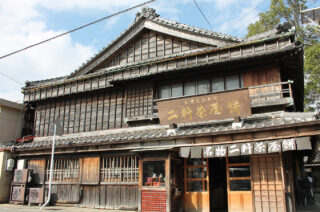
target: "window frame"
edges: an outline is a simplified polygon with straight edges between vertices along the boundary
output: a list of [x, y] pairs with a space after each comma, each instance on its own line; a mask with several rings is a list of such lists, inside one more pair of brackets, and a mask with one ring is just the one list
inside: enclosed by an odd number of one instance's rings
[[[218, 75], [214, 77], [203, 78], [199, 78], [195, 80], [189, 80], [173, 81], [169, 83], [162, 83], [157, 86], [156, 98], [159, 100], [176, 98], [192, 96], [205, 94], [222, 92], [236, 90], [244, 88], [243, 85], [243, 80], [242, 73], [234, 73], [236, 74]], [[237, 76], [238, 80], [239, 86], [238, 88], [232, 89], [227, 90], [227, 77], [231, 77], [232, 76]], [[213, 91], [213, 83], [214, 79], [219, 79], [217, 78], [222, 78], [223, 80], [223, 90], [215, 91]], [[181, 84], [182, 86], [182, 96], [177, 96], [173, 97], [173, 85], [175, 85], [176, 84]], [[199, 92], [199, 88], [200, 82], [208, 80], [209, 85], [208, 83], [209, 91], [207, 92], [201, 93]], [[186, 84], [189, 83], [194, 83], [195, 85], [195, 94], [192, 94], [186, 95]], [[168, 87], [169, 89], [168, 93], [170, 97], [161, 98], [161, 89], [165, 87]]]
[[[184, 186], [185, 192], [208, 192], [209, 190], [209, 167], [208, 162], [209, 164], [208, 158], [203, 158], [203, 155], [201, 158], [201, 161], [206, 161], [206, 164], [198, 165], [188, 165], [187, 160], [192, 160], [192, 158], [185, 158], [184, 161]], [[198, 168], [202, 168], [202, 175], [206, 177], [198, 178], [188, 178], [188, 169], [195, 169]], [[198, 182], [201, 181], [202, 183], [202, 190], [200, 191], [189, 191], [188, 188], [188, 182]], [[204, 175], [204, 170], [206, 168], [207, 173], [208, 174]]]
[[[252, 192], [252, 172], [250, 162], [251, 158], [249, 156], [249, 161], [247, 162], [237, 162], [235, 163], [229, 162], [229, 158], [227, 157], [226, 156], [226, 161], [227, 183], [227, 188], [229, 192]], [[250, 190], [230, 190], [230, 181], [234, 181], [236, 180], [250, 180]], [[246, 177], [230, 177], [229, 167], [230, 168], [234, 168], [236, 167], [249, 167], [250, 175]], [[239, 157], [241, 157], [240, 155]]]

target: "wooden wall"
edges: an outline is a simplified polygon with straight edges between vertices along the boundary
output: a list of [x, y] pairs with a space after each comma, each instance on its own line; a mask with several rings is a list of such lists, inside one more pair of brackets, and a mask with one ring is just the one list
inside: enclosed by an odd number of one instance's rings
[[256, 86], [259, 85], [275, 83], [281, 82], [280, 72], [279, 68], [272, 66], [268, 66], [270, 67], [264, 67], [262, 68], [249, 70], [247, 71], [242, 73], [244, 87]]
[[83, 191], [83, 197], [81, 203], [81, 205], [88, 207], [97, 207], [111, 209], [138, 209], [138, 186], [122, 185], [102, 185], [100, 186], [84, 186]]
[[126, 117], [133, 117], [145, 115], [151, 115], [152, 113], [153, 99], [153, 87], [152, 83], [148, 82], [144, 83], [141, 83], [130, 86], [127, 90], [127, 94]]
[[45, 168], [46, 163], [45, 165], [46, 160], [44, 159], [36, 159], [34, 160], [29, 160], [28, 163], [28, 169], [32, 169], [33, 170], [32, 179], [33, 177], [32, 181], [37, 185], [41, 185], [44, 184], [45, 172], [46, 166]]
[[107, 61], [96, 67], [95, 70], [109, 67], [119, 65], [124, 65], [129, 63], [143, 61], [143, 60], [155, 58], [173, 54], [183, 52], [190, 50], [204, 47], [205, 45], [194, 42], [184, 40], [176, 38], [149, 30], [145, 30], [126, 46], [118, 51], [116, 54]]
[[152, 114], [153, 96], [153, 86], [151, 82], [144, 82], [142, 83], [129, 85], [126, 89], [115, 88], [111, 89], [105, 89], [98, 92], [83, 93], [76, 95], [72, 95], [39, 102], [37, 104], [35, 122], [35, 136], [46, 136], [50, 135], [50, 130], [53, 126], [54, 120], [59, 117], [63, 122], [61, 123], [65, 134], [102, 130], [126, 127], [128, 127], [124, 120], [125, 117], [132, 117]]

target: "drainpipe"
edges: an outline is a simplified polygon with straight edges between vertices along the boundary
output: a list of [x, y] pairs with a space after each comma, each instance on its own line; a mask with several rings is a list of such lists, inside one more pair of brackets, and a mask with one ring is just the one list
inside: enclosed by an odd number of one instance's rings
[[[51, 197], [52, 178], [53, 174], [54, 155], [55, 147], [56, 134], [57, 134], [61, 136], [62, 135], [62, 131], [59, 118], [55, 120], [54, 129], [52, 145], [52, 151], [51, 158], [50, 169], [49, 186], [48, 197], [46, 203], [39, 209], [41, 210], [46, 206], [47, 206], [50, 201]], [[58, 130], [58, 134], [57, 132]]]

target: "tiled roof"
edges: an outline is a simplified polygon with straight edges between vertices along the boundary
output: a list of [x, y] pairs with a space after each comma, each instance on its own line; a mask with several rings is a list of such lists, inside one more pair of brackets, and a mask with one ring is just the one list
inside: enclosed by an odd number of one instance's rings
[[144, 7], [141, 12], [142, 13], [138, 12], [134, 21], [126, 30], [113, 40], [105, 47], [99, 52], [89, 59], [79, 67], [72, 73], [69, 75], [72, 76], [78, 71], [84, 67], [96, 58], [102, 54], [117, 41], [123, 37], [133, 28], [139, 23], [145, 19], [149, 20], [168, 27], [177, 29], [178, 30], [186, 31], [203, 36], [225, 40], [236, 42], [238, 42], [242, 40], [242, 39], [233, 36], [208, 30], [180, 23], [162, 18], [157, 14], [156, 14], [154, 9], [146, 7]]
[[[152, 125], [154, 126], [129, 128], [91, 132], [75, 134], [61, 136], [56, 138], [56, 146], [58, 147], [78, 145], [103, 144], [134, 142], [154, 140], [160, 140], [191, 136], [213, 135], [229, 133], [234, 133], [252, 130], [262, 130], [267, 128], [293, 125], [313, 122], [320, 123], [320, 120], [316, 119], [312, 113], [297, 113], [280, 112], [276, 113], [258, 114], [243, 119], [243, 127], [233, 125], [233, 119], [219, 120], [207, 122], [190, 123], [184, 124], [179, 124], [177, 129], [169, 129], [169, 126]], [[52, 137], [40, 137], [33, 140], [35, 141], [28, 143], [20, 143], [15, 145], [15, 149], [42, 148], [50, 148], [52, 141]]]

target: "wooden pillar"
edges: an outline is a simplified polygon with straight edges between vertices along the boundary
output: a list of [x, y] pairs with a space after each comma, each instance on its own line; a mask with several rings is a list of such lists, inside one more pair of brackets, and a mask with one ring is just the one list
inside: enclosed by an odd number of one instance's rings
[[172, 178], [171, 173], [171, 154], [169, 151], [168, 158], [167, 157], [165, 165], [166, 175], [166, 211], [169, 212], [171, 211], [171, 176]]

